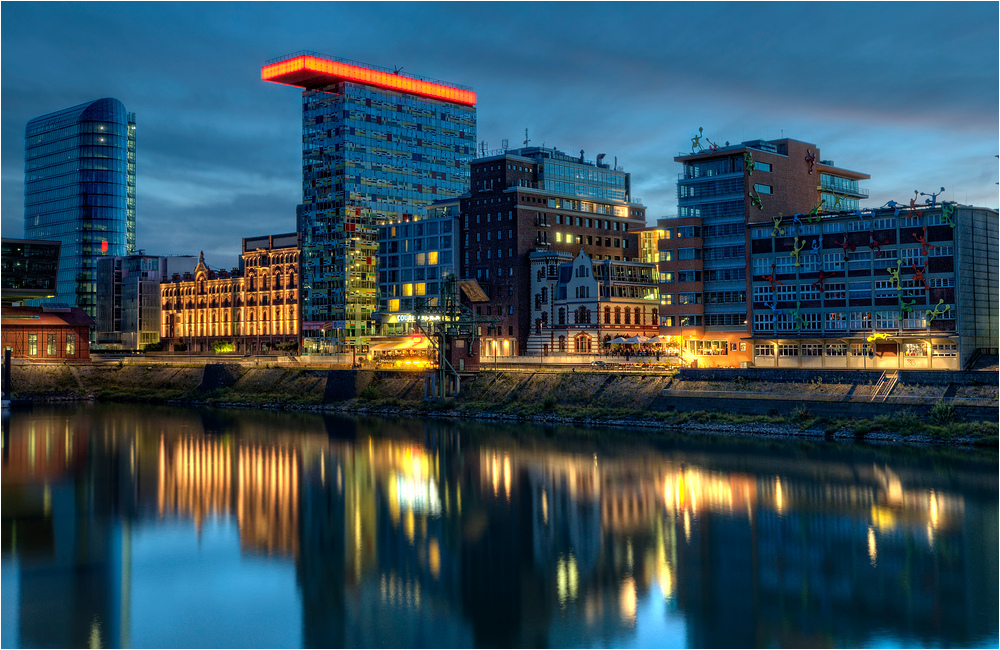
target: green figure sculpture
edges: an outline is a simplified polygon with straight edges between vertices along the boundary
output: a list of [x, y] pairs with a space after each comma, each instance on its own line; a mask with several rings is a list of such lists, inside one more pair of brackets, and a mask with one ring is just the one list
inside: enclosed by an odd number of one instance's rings
[[950, 309], [950, 305], [944, 303], [944, 299], [940, 299], [933, 310], [928, 310], [926, 311], [928, 326], [935, 319], [943, 315]]
[[752, 174], [755, 169], [755, 163], [752, 156], [751, 152], [744, 152], [745, 166], [748, 172], [748, 175], [752, 176]]
[[774, 225], [771, 235], [773, 239], [777, 234], [784, 235], [785, 231], [781, 226], [781, 224], [784, 216], [779, 213], [779, 215], [772, 218]]

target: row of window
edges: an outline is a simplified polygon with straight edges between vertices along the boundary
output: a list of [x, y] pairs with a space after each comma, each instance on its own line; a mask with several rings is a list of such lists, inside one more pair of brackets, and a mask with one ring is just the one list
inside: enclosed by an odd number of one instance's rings
[[[46, 349], [45, 356], [54, 356], [58, 355], [58, 335], [55, 333], [50, 333], [46, 335]], [[27, 354], [30, 356], [38, 356], [39, 352], [38, 333], [29, 333], [27, 336]], [[66, 333], [65, 344], [65, 356], [76, 356], [76, 333]]]
[[[874, 356], [875, 350], [873, 345], [869, 343], [828, 343], [824, 344], [816, 343], [775, 343], [754, 344], [754, 355], [764, 357], [821, 356], [844, 357], [849, 355], [853, 357]], [[931, 346], [924, 342], [902, 343], [902, 355], [908, 357], [925, 357], [929, 355], [936, 357], [957, 357], [957, 344], [935, 344]]]

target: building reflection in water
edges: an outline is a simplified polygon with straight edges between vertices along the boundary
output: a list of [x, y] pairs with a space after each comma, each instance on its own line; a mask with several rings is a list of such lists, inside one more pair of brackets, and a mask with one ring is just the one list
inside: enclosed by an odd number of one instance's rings
[[[833, 446], [802, 455], [796, 446], [678, 439], [655, 447], [641, 442], [595, 445], [578, 439], [484, 425], [254, 413], [97, 407], [12, 416], [5, 429], [3, 447], [3, 551], [18, 567], [19, 645], [128, 645], [131, 634], [132, 533], [160, 520], [189, 520], [198, 536], [207, 521], [231, 522], [238, 532], [240, 553], [292, 561], [301, 596], [302, 644], [309, 647], [686, 645], [693, 646], [971, 645], [997, 638], [997, 459], [917, 460], [909, 453]], [[52, 607], [54, 619], [40, 620], [39, 606]]]

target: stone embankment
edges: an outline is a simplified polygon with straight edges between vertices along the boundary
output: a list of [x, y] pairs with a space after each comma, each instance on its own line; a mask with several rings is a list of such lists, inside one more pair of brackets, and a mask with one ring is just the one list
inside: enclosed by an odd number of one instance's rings
[[[686, 370], [673, 373], [619, 373], [604, 371], [485, 371], [464, 376], [460, 392], [446, 400], [428, 401], [424, 374], [386, 371], [246, 366], [234, 363], [182, 366], [162, 364], [14, 365], [12, 374], [15, 396], [40, 401], [87, 399], [199, 403], [219, 405], [409, 414], [508, 420], [524, 420], [627, 427], [674, 428], [761, 435], [788, 434], [793, 417], [795, 435], [831, 435], [830, 421], [846, 418], [871, 419], [889, 416], [926, 419], [945, 404], [957, 421], [995, 423], [998, 419], [997, 373], [903, 373], [887, 400], [872, 402], [871, 395], [880, 373], [794, 373]], [[745, 415], [744, 422], [732, 422], [737, 414]], [[809, 428], [812, 421], [827, 425]]]

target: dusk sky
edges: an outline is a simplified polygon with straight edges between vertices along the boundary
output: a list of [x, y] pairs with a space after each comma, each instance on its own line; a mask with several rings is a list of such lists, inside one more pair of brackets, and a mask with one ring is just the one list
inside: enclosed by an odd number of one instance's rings
[[521, 146], [527, 127], [532, 145], [545, 145], [593, 160], [602, 152], [632, 174], [633, 197], [646, 205], [648, 222], [677, 213], [676, 181], [682, 167], [672, 159], [689, 148], [699, 126], [714, 143], [789, 137], [819, 145], [822, 157], [841, 167], [870, 174], [868, 208], [946, 187], [941, 199], [998, 208], [998, 2], [790, 3], [26, 3], [4, 2], [0, 8], [3, 237], [23, 237], [24, 129], [30, 118], [103, 97], [119, 98], [137, 119], [137, 247], [151, 254], [196, 254], [203, 249], [210, 267], [236, 267], [241, 237], [294, 231], [296, 206], [301, 200], [300, 91], [260, 80], [260, 67], [268, 60], [304, 49], [473, 87], [478, 95], [478, 139], [492, 149]]

